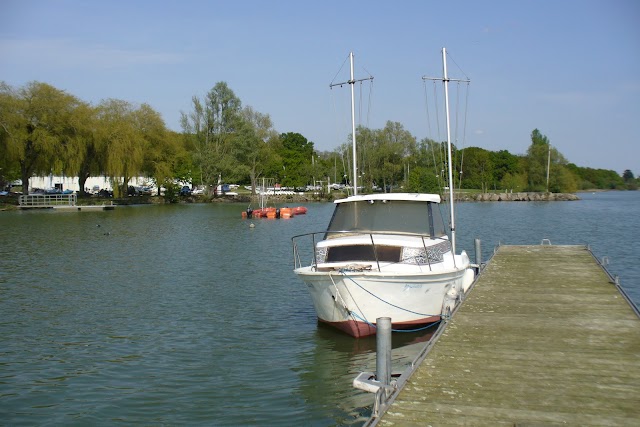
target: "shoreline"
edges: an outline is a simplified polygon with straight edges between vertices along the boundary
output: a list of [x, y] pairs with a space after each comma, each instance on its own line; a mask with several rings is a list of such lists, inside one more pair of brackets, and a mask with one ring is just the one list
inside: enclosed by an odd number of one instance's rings
[[[455, 194], [455, 200], [461, 202], [529, 202], [552, 201], [573, 201], [580, 200], [579, 193], [586, 193], [616, 191], [630, 191], [628, 190], [607, 190], [596, 189], [592, 190], [582, 190], [575, 193], [552, 193], [530, 192], [498, 193], [459, 193]], [[83, 206], [106, 203], [112, 203], [117, 206], [160, 204], [172, 204], [160, 196], [137, 196], [117, 199], [109, 198], [83, 197], [78, 199], [77, 206]], [[176, 204], [201, 203], [244, 203], [248, 204], [257, 203], [259, 197], [247, 195], [239, 195], [237, 196], [222, 196], [218, 197], [206, 196], [192, 196], [182, 197]], [[310, 194], [292, 194], [271, 196], [267, 198], [272, 202], [280, 204], [287, 203], [330, 202], [339, 198], [348, 197], [344, 194], [336, 195], [330, 192], [329, 197]], [[0, 212], [19, 210], [17, 194], [0, 198]], [[444, 195], [441, 201], [448, 201], [448, 196]]]
[[[522, 201], [520, 202], [555, 201], [570, 201], [581, 200], [575, 193], [551, 193], [529, 192], [518, 192], [516, 193], [482, 193], [470, 195], [460, 194], [454, 195], [456, 201], [482, 202], [511, 201], [515, 202]], [[445, 196], [444, 200], [449, 200]]]

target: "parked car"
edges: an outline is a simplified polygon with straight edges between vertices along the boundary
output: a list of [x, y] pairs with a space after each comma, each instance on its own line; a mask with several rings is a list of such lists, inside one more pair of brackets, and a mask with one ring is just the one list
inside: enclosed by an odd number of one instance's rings
[[129, 186], [128, 187], [127, 192], [128, 196], [136, 196], [140, 195], [139, 187]]
[[153, 191], [151, 187], [146, 186], [144, 187], [140, 187], [139, 190], [140, 195], [152, 195], [152, 191]]
[[192, 194], [192, 191], [190, 187], [188, 186], [183, 186], [179, 192], [180, 196], [188, 196]]

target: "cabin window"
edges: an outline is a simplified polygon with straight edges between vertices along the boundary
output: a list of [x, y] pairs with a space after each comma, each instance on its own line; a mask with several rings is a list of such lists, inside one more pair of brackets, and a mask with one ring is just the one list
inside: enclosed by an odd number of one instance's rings
[[335, 246], [328, 248], [326, 259], [327, 262], [362, 261], [398, 262], [401, 260], [401, 247], [378, 245], [375, 246], [375, 253], [373, 245], [346, 245], [344, 246]]
[[361, 201], [346, 203], [342, 203], [337, 206], [329, 226], [329, 231], [346, 231], [368, 233], [383, 232], [396, 232], [426, 235], [433, 237], [441, 237], [446, 235], [444, 222], [438, 203], [395, 200], [384, 201], [376, 200], [374, 201]]

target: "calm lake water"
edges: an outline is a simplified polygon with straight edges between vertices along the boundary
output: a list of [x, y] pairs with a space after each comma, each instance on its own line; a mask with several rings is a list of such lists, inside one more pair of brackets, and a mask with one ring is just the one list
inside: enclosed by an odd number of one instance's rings
[[[0, 213], [0, 412], [0, 424], [9, 425], [239, 425], [360, 425], [370, 414], [372, 395], [352, 389], [351, 382], [360, 371], [375, 370], [375, 337], [357, 340], [317, 324], [307, 289], [292, 273], [290, 236], [324, 229], [332, 212], [333, 204], [307, 204], [309, 214], [289, 220], [254, 220], [255, 229], [239, 216], [245, 206], [234, 204], [187, 205], [121, 207], [109, 212], [71, 212], [33, 211]], [[597, 257], [609, 256], [609, 267], [636, 302], [640, 302], [639, 232], [640, 191], [583, 194], [578, 202], [547, 202], [463, 203], [458, 205], [458, 249], [467, 249], [473, 259], [473, 238], [481, 238], [485, 260], [497, 244], [538, 244], [545, 237], [555, 244], [590, 244]], [[424, 333], [394, 336], [393, 369], [402, 371], [430, 336]]]

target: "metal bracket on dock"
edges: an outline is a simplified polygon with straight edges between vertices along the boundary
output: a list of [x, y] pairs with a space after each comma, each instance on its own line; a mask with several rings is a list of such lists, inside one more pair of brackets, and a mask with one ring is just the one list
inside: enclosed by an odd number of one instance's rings
[[373, 372], [361, 372], [353, 381], [353, 387], [367, 392], [373, 393], [377, 393], [381, 387], [395, 389], [396, 378], [400, 377], [401, 373], [394, 373], [390, 376], [393, 378], [389, 386], [384, 386], [381, 382], [377, 380], [376, 374]]

